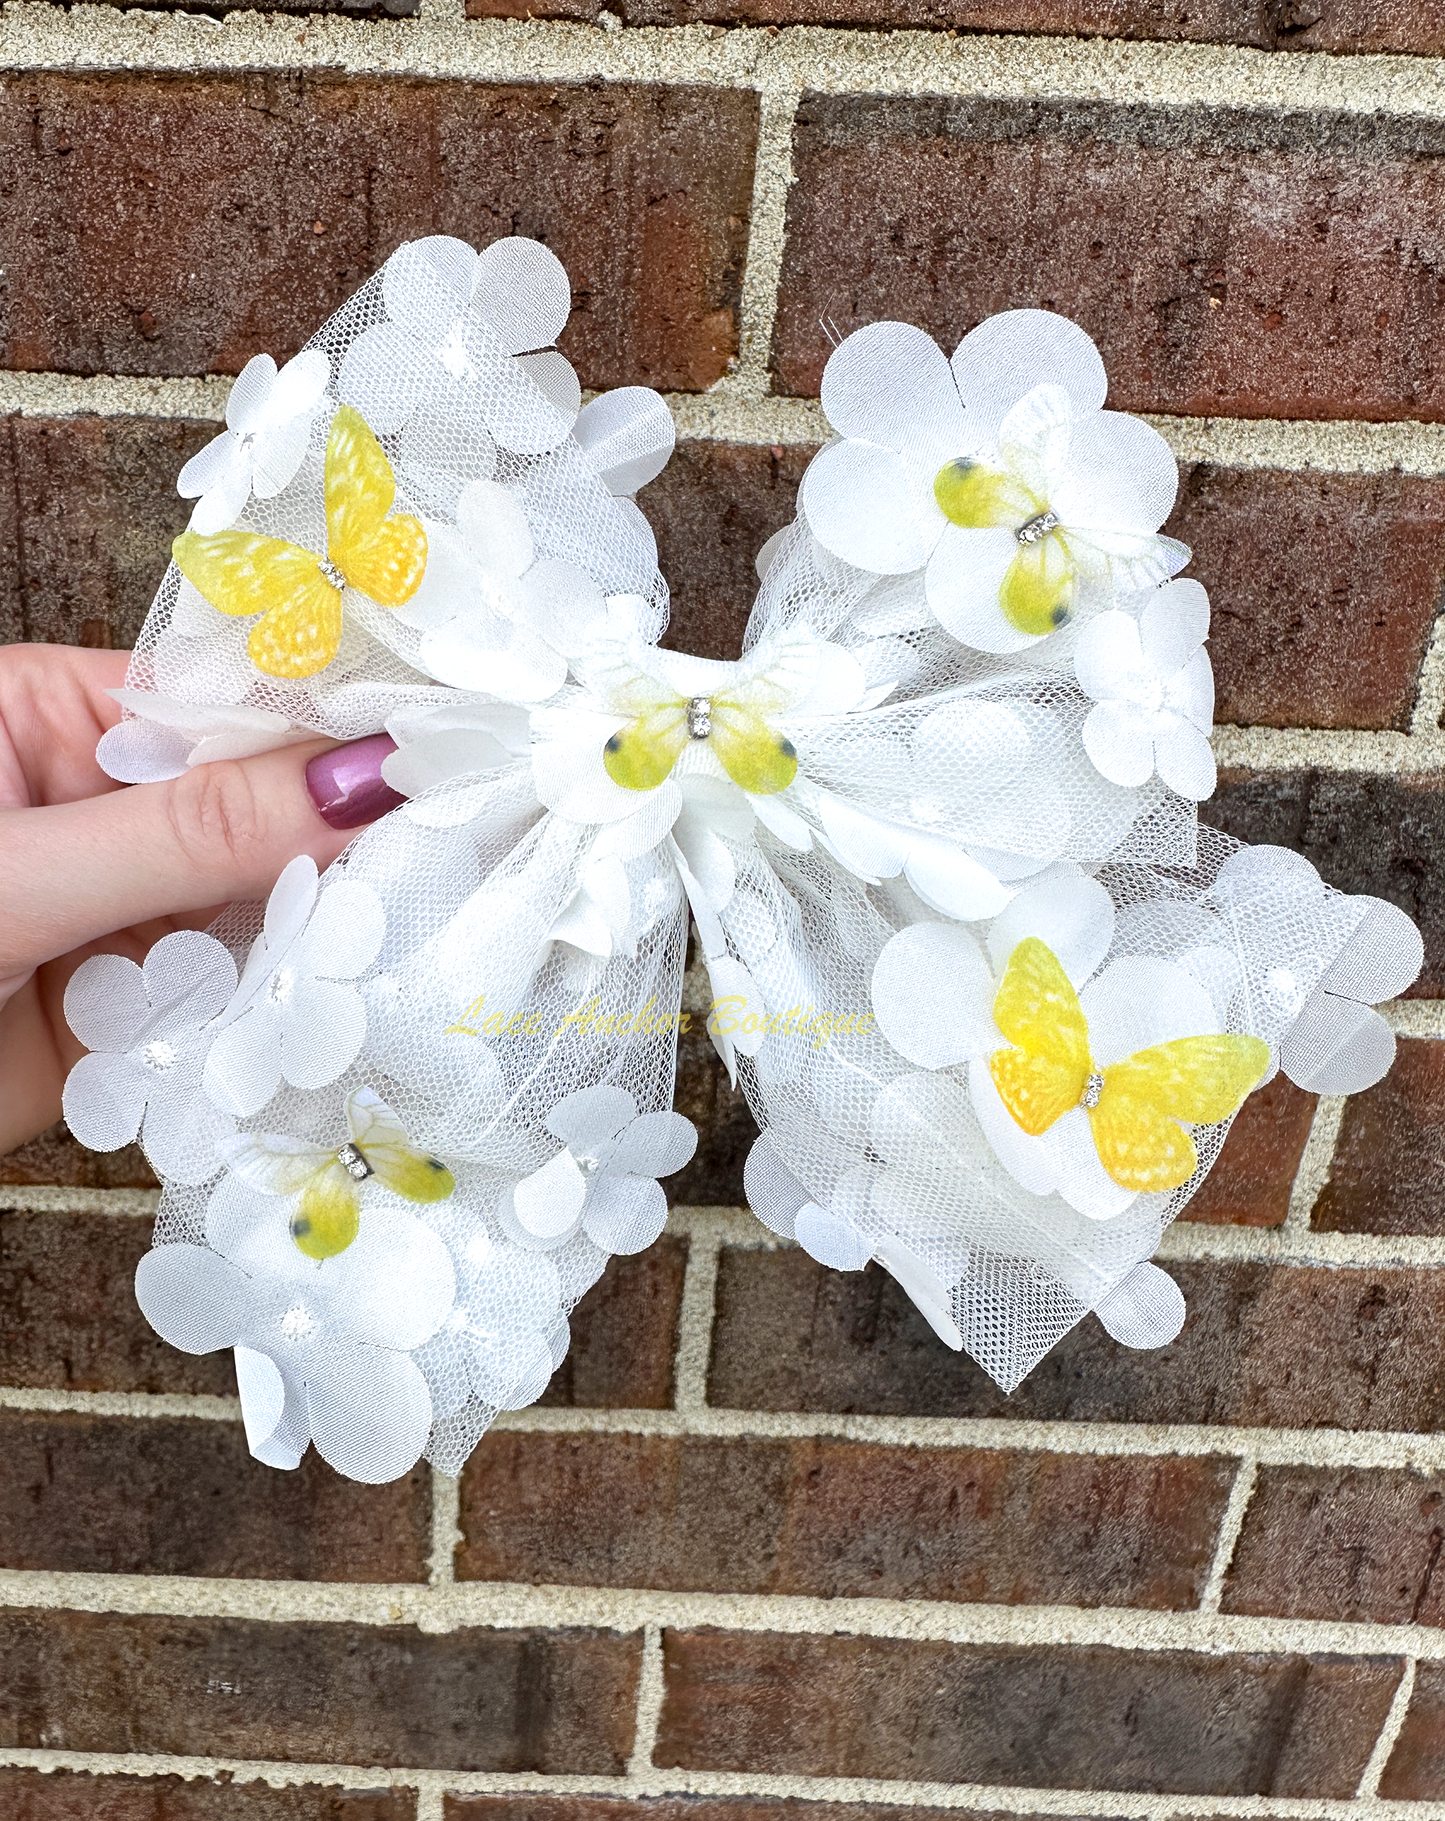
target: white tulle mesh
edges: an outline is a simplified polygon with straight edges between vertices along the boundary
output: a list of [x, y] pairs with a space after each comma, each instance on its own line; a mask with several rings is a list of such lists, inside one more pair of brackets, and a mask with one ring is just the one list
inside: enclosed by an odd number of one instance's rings
[[[290, 682], [255, 669], [246, 617], [226, 618], [172, 567], [162, 582], [101, 757], [118, 778], [151, 779], [318, 731], [343, 740], [387, 728], [399, 745], [385, 773], [411, 800], [360, 834], [326, 877], [294, 860], [265, 905], [234, 905], [207, 936], [167, 937], [142, 970], [102, 956], [77, 973], [66, 1011], [91, 1050], [67, 1083], [66, 1116], [101, 1149], [139, 1138], [166, 1181], [153, 1247], [136, 1280], [143, 1311], [180, 1348], [234, 1347], [249, 1442], [259, 1460], [292, 1468], [310, 1443], [353, 1478], [384, 1481], [426, 1455], [455, 1472], [498, 1411], [533, 1402], [567, 1350], [568, 1314], [617, 1250], [641, 1250], [661, 1230], [664, 1178], [688, 1160], [695, 1136], [671, 1107], [686, 936], [695, 923], [712, 986], [709, 1031], [763, 1128], [746, 1166], [746, 1194], [761, 1220], [837, 1270], [881, 1261], [938, 1333], [1010, 1388], [1090, 1309], [1122, 1345], [1162, 1345], [1183, 1319], [1178, 1289], [1147, 1260], [1216, 1157], [1245, 1086], [1279, 1067], [1318, 1092], [1364, 1087], [1388, 1066], [1394, 1039], [1371, 1005], [1402, 991], [1421, 961], [1418, 933], [1392, 906], [1331, 891], [1296, 854], [1242, 846], [1198, 824], [1212, 699], [1203, 590], [1169, 580], [1184, 553], [1158, 535], [1171, 487], [1156, 436], [1103, 406], [1103, 368], [1083, 333], [1039, 311], [993, 318], [948, 359], [915, 329], [875, 324], [834, 355], [823, 397], [840, 431], [804, 484], [802, 517], [768, 544], [743, 657], [728, 665], [658, 651], [668, 601], [651, 533], [629, 495], [666, 461], [672, 426], [655, 396], [631, 387], [587, 405], [553, 342], [567, 314], [566, 275], [533, 242], [406, 246], [322, 329], [298, 363], [247, 367], [221, 435], [182, 475], [201, 528], [234, 524], [325, 556], [327, 429], [339, 404], [361, 412], [395, 472], [396, 506], [427, 527], [431, 590], [392, 610], [347, 587], [339, 650], [315, 675]], [[1022, 1037], [1078, 1094], [1034, 1131], [993, 1072], [1020, 955], [1053, 968]], [[1238, 1089], [1165, 1087], [1147, 1117], [1119, 1084], [1166, 1044], [1183, 1080], [1212, 1042], [1239, 1076]], [[1040, 632], [1009, 590], [1042, 544], [1063, 585]], [[1155, 1160], [1151, 1190], [1107, 1129]]]

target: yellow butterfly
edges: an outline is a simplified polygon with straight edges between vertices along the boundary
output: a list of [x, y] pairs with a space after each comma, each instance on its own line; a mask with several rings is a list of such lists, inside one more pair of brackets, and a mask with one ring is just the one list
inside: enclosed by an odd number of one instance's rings
[[242, 1133], [219, 1141], [216, 1148], [236, 1175], [264, 1193], [301, 1197], [290, 1224], [293, 1241], [305, 1255], [318, 1261], [341, 1253], [358, 1237], [361, 1184], [374, 1175], [382, 1184], [410, 1202], [427, 1203], [446, 1199], [456, 1187], [452, 1173], [436, 1158], [413, 1148], [394, 1111], [369, 1087], [361, 1087], [349, 1096], [346, 1107], [349, 1141], [334, 1149], [323, 1148], [281, 1133]]
[[395, 496], [395, 481], [388, 459], [359, 412], [343, 405], [332, 420], [326, 447], [324, 489], [327, 541], [325, 559], [304, 547], [237, 528], [206, 536], [186, 531], [173, 542], [173, 557], [180, 571], [215, 608], [230, 616], [262, 615], [250, 634], [247, 651], [258, 669], [277, 678], [298, 679], [317, 674], [335, 658], [341, 637], [343, 588], [350, 585], [385, 607], [400, 607], [416, 593], [427, 565], [427, 535], [419, 520], [405, 513], [388, 518]]
[[992, 1008], [997, 1026], [1015, 1047], [995, 1051], [987, 1058], [991, 1077], [1009, 1113], [1028, 1135], [1038, 1137], [1076, 1106], [1087, 1108], [1094, 1143], [1105, 1172], [1120, 1186], [1139, 1192], [1167, 1190], [1188, 1181], [1198, 1165], [1193, 1139], [1178, 1121], [1211, 1125], [1232, 1115], [1263, 1076], [1270, 1058], [1266, 1042], [1244, 1034], [1201, 1034], [1157, 1045], [1101, 1070], [1090, 1055], [1088, 1026], [1077, 995], [1057, 957], [1040, 939], [1029, 937], [1013, 948]]
[[683, 696], [665, 682], [640, 672], [610, 688], [610, 707], [631, 719], [604, 744], [604, 765], [612, 780], [626, 789], [649, 791], [664, 782], [690, 740], [706, 740], [732, 781], [746, 792], [762, 795], [778, 793], [792, 783], [799, 766], [793, 743], [769, 725], [765, 717], [781, 712], [793, 701], [792, 672], [786, 661], [773, 673], [745, 675], [711, 696]]

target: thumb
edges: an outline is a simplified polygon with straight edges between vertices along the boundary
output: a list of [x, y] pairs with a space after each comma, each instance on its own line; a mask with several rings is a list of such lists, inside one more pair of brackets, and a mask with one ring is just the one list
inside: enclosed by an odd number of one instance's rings
[[145, 784], [66, 804], [0, 811], [0, 879], [5, 880], [0, 938], [0, 974], [23, 971], [132, 924], [267, 896], [282, 868], [299, 854], [309, 854], [323, 870], [346, 847], [354, 829], [404, 800], [383, 783], [379, 768], [394, 742], [378, 734], [339, 748], [319, 740], [246, 758], [200, 765], [164, 783]]

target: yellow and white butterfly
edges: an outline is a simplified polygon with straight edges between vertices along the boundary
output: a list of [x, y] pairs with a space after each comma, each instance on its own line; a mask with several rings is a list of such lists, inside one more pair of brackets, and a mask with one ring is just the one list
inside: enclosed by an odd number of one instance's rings
[[1013, 1047], [996, 1050], [988, 1056], [988, 1071], [1006, 1109], [1025, 1134], [1039, 1138], [1070, 1110], [1084, 1107], [1102, 1168], [1115, 1183], [1133, 1192], [1164, 1191], [1187, 1182], [1197, 1169], [1197, 1152], [1185, 1124], [1212, 1124], [1232, 1116], [1267, 1071], [1269, 1046], [1259, 1038], [1235, 1032], [1190, 1036], [1159, 1044], [1100, 1069], [1091, 1054], [1088, 1023], [1075, 990], [1054, 952], [1039, 938], [1027, 937], [1012, 950], [994, 1001], [993, 1019]]
[[318, 1261], [341, 1253], [358, 1237], [362, 1183], [371, 1177], [413, 1204], [445, 1200], [456, 1187], [452, 1174], [438, 1159], [413, 1147], [395, 1113], [370, 1087], [353, 1090], [345, 1106], [349, 1140], [334, 1148], [319, 1147], [282, 1133], [241, 1133], [217, 1142], [217, 1151], [235, 1174], [252, 1187], [270, 1195], [301, 1197], [290, 1222], [294, 1244], [307, 1256]]
[[[684, 694], [673, 677], [639, 667], [634, 658], [619, 656], [605, 671], [588, 679], [602, 688], [610, 711], [629, 720], [606, 740], [603, 757], [606, 771], [616, 784], [633, 791], [650, 791], [665, 781], [691, 740], [704, 741], [734, 784], [752, 795], [771, 795], [788, 788], [798, 772], [798, 758], [792, 743], [770, 720], [793, 707], [810, 686], [815, 645], [793, 640], [764, 655], [764, 661], [706, 667], [719, 673], [716, 687], [695, 659], [696, 690]], [[667, 654], [649, 652], [648, 656], [665, 661]]]
[[398, 607], [410, 600], [420, 586], [427, 563], [427, 537], [421, 521], [407, 514], [389, 516], [395, 497], [395, 479], [386, 455], [358, 411], [343, 404], [332, 421], [326, 445], [324, 485], [327, 549], [325, 558], [302, 546], [235, 527], [205, 537], [188, 531], [173, 541], [173, 557], [182, 574], [217, 610], [234, 617], [262, 615], [248, 637], [248, 652], [257, 669], [278, 678], [299, 679], [317, 674], [334, 659], [341, 639], [343, 590], [349, 585], [384, 607]]

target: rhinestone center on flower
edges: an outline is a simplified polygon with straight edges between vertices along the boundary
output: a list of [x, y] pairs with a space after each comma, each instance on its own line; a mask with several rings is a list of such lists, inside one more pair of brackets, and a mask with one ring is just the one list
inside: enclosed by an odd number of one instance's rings
[[688, 733], [693, 740], [703, 740], [708, 738], [712, 730], [710, 698], [699, 696], [690, 699], [687, 708]]
[[163, 1074], [169, 1073], [174, 1067], [177, 1059], [177, 1051], [173, 1045], [163, 1040], [154, 1040], [145, 1045], [141, 1053], [144, 1064], [156, 1073]]
[[330, 561], [329, 557], [320, 557], [317, 562], [322, 575], [329, 584], [339, 592], [343, 591], [347, 585], [345, 577], [338, 567]]
[[360, 1148], [349, 1141], [337, 1150], [337, 1159], [352, 1179], [362, 1183], [375, 1173]]
[[1015, 533], [1017, 543], [1021, 546], [1030, 546], [1040, 542], [1059, 526], [1060, 520], [1051, 510], [1045, 510], [1019, 526]]
[[1083, 1108], [1091, 1109], [1099, 1105], [1104, 1086], [1104, 1078], [1101, 1072], [1094, 1071], [1089, 1074], [1078, 1104]]

